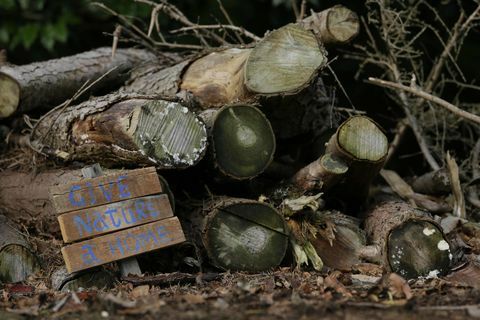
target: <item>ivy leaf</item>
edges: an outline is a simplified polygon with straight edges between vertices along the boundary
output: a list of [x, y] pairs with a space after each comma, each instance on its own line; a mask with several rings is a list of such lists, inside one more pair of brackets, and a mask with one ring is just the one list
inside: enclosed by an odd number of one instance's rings
[[32, 24], [27, 24], [18, 28], [18, 30], [15, 35], [10, 45], [11, 50], [17, 46], [17, 45], [21, 43], [25, 49], [29, 49], [35, 41], [37, 39], [39, 31], [40, 26], [37, 24], [30, 23]]
[[48, 51], [52, 51], [53, 48], [55, 43], [56, 32], [55, 28], [52, 24], [48, 24], [43, 27], [42, 32], [41, 40], [40, 41], [44, 48], [48, 50]]

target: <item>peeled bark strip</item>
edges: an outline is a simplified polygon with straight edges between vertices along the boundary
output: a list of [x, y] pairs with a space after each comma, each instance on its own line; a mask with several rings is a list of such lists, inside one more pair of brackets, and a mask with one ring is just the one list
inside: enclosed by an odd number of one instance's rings
[[54, 154], [61, 155], [64, 160], [79, 160], [91, 162], [99, 162], [102, 166], [152, 164], [162, 169], [183, 168], [195, 165], [203, 156], [206, 148], [207, 133], [204, 123], [185, 107], [178, 103], [159, 99], [151, 96], [146, 96], [114, 93], [109, 95], [92, 99], [75, 106], [71, 106], [64, 110], [54, 110], [40, 119], [31, 137], [32, 144], [52, 150]]
[[448, 171], [445, 167], [435, 171], [429, 172], [415, 179], [412, 185], [413, 190], [418, 193], [426, 194], [431, 195], [439, 195], [446, 194], [451, 192], [451, 185]]
[[20, 282], [26, 280], [28, 276], [34, 273], [40, 269], [40, 265], [36, 255], [30, 250], [30, 246], [23, 235], [14, 227], [12, 223], [8, 221], [6, 217], [2, 215], [0, 218], [0, 282]]
[[369, 241], [378, 248], [385, 268], [389, 271], [397, 273], [406, 278], [411, 278], [442, 275], [448, 272], [453, 258], [448, 241], [441, 228], [431, 217], [429, 213], [414, 208], [404, 202], [387, 202], [369, 212], [365, 221], [365, 229]]
[[341, 5], [337, 5], [333, 7], [317, 13], [313, 12], [310, 16], [302, 20], [300, 23], [305, 29], [310, 30], [325, 44], [342, 44], [347, 43], [357, 36], [360, 28], [360, 25], [358, 17], [354, 12]]
[[249, 271], [253, 272], [266, 271], [279, 265], [286, 252], [288, 239], [285, 222], [282, 216], [272, 207], [266, 204], [253, 200], [230, 198], [224, 198], [207, 204], [203, 207], [203, 217], [197, 226], [201, 233], [201, 239], [210, 262], [216, 267], [227, 270]]
[[134, 49], [118, 49], [112, 58], [111, 48], [105, 47], [67, 57], [19, 66], [0, 66], [0, 118], [4, 118], [16, 113], [24, 113], [38, 108], [43, 110], [51, 108], [70, 98], [88, 81], [92, 82], [114, 68], [116, 68], [91, 89], [90, 93], [105, 87], [118, 85], [125, 80], [125, 73], [141, 62], [157, 60], [155, 55], [144, 50]]
[[345, 162], [329, 153], [327, 153], [318, 159], [296, 173], [292, 179], [292, 183], [302, 190], [306, 191], [315, 190], [327, 191], [329, 189], [340, 181], [348, 171], [348, 167]]
[[355, 203], [362, 203], [368, 195], [370, 185], [381, 169], [385, 161], [388, 150], [388, 143], [387, 138], [378, 124], [369, 118], [364, 116], [354, 116], [342, 123], [337, 130], [328, 143], [326, 152], [342, 160], [347, 164], [349, 168], [344, 180], [336, 189], [341, 197], [344, 197]]
[[310, 240], [315, 249], [325, 265], [333, 269], [346, 270], [351, 270], [352, 266], [361, 262], [361, 254], [362, 250], [366, 245], [366, 237], [365, 233], [360, 227], [360, 222], [356, 219], [336, 211], [329, 212], [316, 212], [314, 225], [318, 231], [316, 237]]
[[263, 172], [269, 165], [273, 159], [275, 151], [275, 137], [273, 131], [269, 122], [260, 110], [252, 106], [246, 105], [232, 105], [217, 109], [210, 109], [205, 111], [200, 115], [207, 125], [209, 129], [209, 137], [211, 154], [215, 168], [227, 177], [240, 180], [253, 178]]

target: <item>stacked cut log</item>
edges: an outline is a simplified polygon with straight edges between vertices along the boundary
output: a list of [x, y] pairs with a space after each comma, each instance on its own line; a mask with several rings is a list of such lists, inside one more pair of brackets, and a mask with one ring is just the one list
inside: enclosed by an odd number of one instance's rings
[[146, 61], [157, 60], [156, 56], [146, 50], [132, 49], [118, 49], [112, 57], [112, 48], [101, 48], [94, 50], [63, 58], [30, 64], [22, 66], [15, 66], [5, 65], [0, 68], [0, 118], [8, 117], [14, 114], [20, 114], [32, 111], [48, 110], [70, 98], [88, 82], [90, 84], [101, 77], [106, 75], [102, 80], [97, 82], [86, 94], [90, 94], [105, 88], [113, 88], [120, 85], [126, 78], [127, 73], [133, 66]]
[[[61, 160], [66, 165], [97, 162], [106, 167], [128, 169], [153, 164], [158, 170], [195, 168], [202, 178], [212, 175], [205, 167], [216, 170], [214, 181], [234, 182], [256, 178], [272, 164], [277, 144], [311, 131], [319, 122], [317, 109], [331, 103], [319, 74], [327, 62], [325, 46], [350, 42], [360, 30], [357, 16], [345, 7], [336, 6], [268, 33], [253, 46], [215, 49], [174, 64], [163, 61], [143, 50], [119, 49], [112, 58], [110, 49], [102, 48], [74, 56], [25, 66], [0, 66], [0, 118], [28, 112], [36, 114], [47, 111], [34, 125], [27, 143], [36, 150]], [[387, 203], [367, 212], [362, 228], [361, 213], [369, 196], [370, 186], [384, 164], [387, 154], [388, 142], [382, 128], [367, 116], [353, 116], [344, 121], [328, 141], [324, 154], [289, 177], [273, 206], [261, 201], [226, 196], [210, 197], [193, 210], [183, 203], [179, 215], [195, 248], [200, 248], [198, 257], [219, 269], [255, 272], [269, 270], [281, 265], [290, 242], [296, 261], [307, 259], [319, 271], [324, 266], [347, 271], [364, 260], [380, 263], [387, 271], [396, 272], [407, 278], [442, 275], [449, 271], [452, 258], [449, 244], [439, 225], [426, 213], [403, 203]], [[7, 170], [0, 173], [0, 212], [15, 222], [35, 221], [39, 230], [58, 236], [58, 227], [48, 191], [53, 186], [81, 180], [81, 170], [66, 168], [41, 171], [35, 174]], [[0, 237], [0, 281], [21, 280], [39, 268], [24, 238], [9, 236], [8, 241]], [[415, 180], [414, 188], [426, 193], [445, 193], [450, 185], [438, 187], [446, 173], [441, 170]], [[132, 70], [128, 81], [119, 89], [105, 95], [59, 105], [100, 77], [104, 77], [83, 95], [121, 86], [128, 70]], [[75, 289], [75, 285], [90, 286], [92, 277], [79, 275], [70, 278], [59, 270], [54, 277], [54, 288]], [[327, 200], [341, 200], [350, 216], [324, 208], [320, 196]], [[106, 284], [112, 284], [113, 276], [104, 270], [92, 272], [95, 279], [106, 279]], [[8, 128], [1, 126], [0, 131], [9, 132]], [[207, 166], [197, 166], [202, 159]], [[284, 205], [288, 202], [291, 206], [287, 211]]]

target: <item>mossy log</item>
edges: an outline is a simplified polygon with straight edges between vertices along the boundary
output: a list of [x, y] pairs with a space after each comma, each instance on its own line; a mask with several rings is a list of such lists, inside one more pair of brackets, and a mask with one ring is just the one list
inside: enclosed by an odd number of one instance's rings
[[253, 103], [264, 97], [295, 94], [308, 86], [327, 62], [323, 44], [345, 42], [356, 36], [359, 24], [355, 14], [345, 7], [336, 6], [323, 13], [312, 13], [312, 16], [297, 24], [289, 24], [269, 33], [252, 48], [229, 48], [202, 55], [166, 69], [156, 66], [145, 66], [133, 73], [130, 82], [123, 89], [129, 92], [179, 96], [204, 109], [236, 103]]
[[387, 202], [376, 207], [368, 213], [364, 223], [368, 241], [377, 248], [382, 262], [387, 271], [394, 272], [408, 279], [412, 278], [443, 275], [449, 271], [453, 257], [450, 249], [450, 245], [440, 226], [434, 221], [429, 213], [412, 207], [404, 202]]
[[366, 245], [366, 237], [365, 233], [360, 227], [360, 220], [343, 214], [337, 211], [317, 211], [314, 215], [313, 224], [317, 231], [317, 235], [309, 240], [326, 266], [335, 269], [349, 271], [354, 265], [362, 262], [361, 255], [363, 249]]
[[126, 80], [127, 72], [136, 65], [146, 61], [153, 61], [157, 59], [154, 54], [144, 50], [134, 49], [117, 49], [113, 58], [111, 48], [104, 47], [67, 57], [19, 66], [13, 66], [5, 65], [0, 68], [0, 118], [4, 118], [16, 113], [22, 113], [34, 110], [48, 110], [70, 98], [88, 81], [92, 82], [108, 72], [108, 75], [96, 84], [89, 90], [90, 94], [103, 88], [119, 85]]
[[4, 216], [0, 214], [0, 283], [20, 282], [26, 280], [28, 276], [40, 270], [40, 262], [35, 254], [31, 250], [30, 246], [22, 233], [15, 227], [13, 223]]
[[58, 156], [67, 161], [78, 160], [89, 162], [97, 162], [106, 167], [117, 165], [137, 166], [142, 164], [155, 166], [162, 169], [186, 168], [195, 165], [204, 155], [207, 143], [207, 134], [205, 125], [197, 116], [179, 103], [142, 95], [113, 93], [105, 96], [94, 98], [77, 105], [53, 110], [39, 120], [31, 135], [31, 143], [38, 148]]
[[252, 200], [233, 198], [220, 198], [206, 203], [197, 215], [189, 218], [193, 221], [193, 227], [209, 261], [214, 266], [224, 270], [230, 270], [254, 272], [266, 271], [278, 266], [283, 259], [286, 252], [288, 239], [285, 221], [281, 215], [272, 207], [264, 203]]
[[200, 116], [206, 124], [209, 132], [209, 150], [215, 169], [219, 170], [223, 176], [237, 180], [251, 179], [264, 171], [272, 161], [275, 151], [275, 137], [273, 131], [269, 122], [260, 110], [255, 107], [248, 105], [231, 105], [218, 109], [209, 109], [201, 113]]
[[348, 171], [341, 183], [337, 185], [335, 189], [336, 193], [339, 197], [347, 199], [352, 203], [360, 204], [363, 203], [368, 195], [370, 185], [381, 169], [386, 159], [388, 148], [388, 143], [387, 138], [380, 126], [368, 117], [362, 116], [354, 116], [343, 122], [329, 141], [326, 150], [326, 152], [337, 158], [342, 160], [348, 167]]

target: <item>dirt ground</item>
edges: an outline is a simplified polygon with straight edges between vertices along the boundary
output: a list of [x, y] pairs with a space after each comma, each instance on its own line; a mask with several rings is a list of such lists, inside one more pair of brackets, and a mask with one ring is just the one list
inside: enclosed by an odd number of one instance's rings
[[459, 319], [480, 317], [480, 290], [443, 279], [423, 279], [407, 283], [395, 276], [387, 275], [380, 277], [365, 274], [332, 272], [328, 274], [294, 271], [287, 267], [273, 272], [252, 275], [243, 273], [199, 274], [195, 275], [179, 274], [168, 274], [139, 278], [129, 278], [116, 284], [112, 290], [80, 290], [76, 293], [52, 291], [39, 281], [34, 285], [12, 284], [3, 286], [0, 292], [1, 304], [0, 319], [20, 319], [25, 317], [65, 319], [132, 319], [140, 317], [144, 319], [348, 319], [439, 319]]

